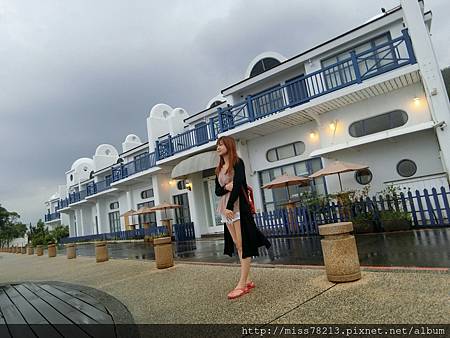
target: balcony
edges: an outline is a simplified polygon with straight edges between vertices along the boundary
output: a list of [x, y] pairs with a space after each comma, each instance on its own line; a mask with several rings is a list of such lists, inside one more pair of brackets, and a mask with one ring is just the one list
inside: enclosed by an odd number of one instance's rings
[[69, 193], [69, 198], [68, 196], [69, 201], [69, 205], [72, 204], [79, 202], [83, 200], [84, 200], [87, 195], [87, 191], [86, 190], [82, 190], [78, 192]]
[[129, 162], [124, 164], [122, 163], [119, 165], [112, 168], [112, 183], [119, 181], [136, 174], [142, 172], [155, 166], [156, 164], [156, 160], [155, 153], [153, 152], [144, 155], [138, 159]]
[[[360, 84], [370, 79], [407, 65], [411, 65], [416, 63], [410, 38], [406, 29], [404, 29], [401, 36], [360, 53], [351, 52], [348, 58], [280, 85], [272, 89], [254, 96], [249, 96], [243, 101], [226, 108], [218, 108], [214, 114], [210, 116], [209, 123], [199, 124], [194, 128], [174, 136], [168, 135], [163, 139], [156, 141], [155, 154], [157, 161], [168, 158], [180, 152], [200, 146], [216, 139], [218, 134], [226, 132], [242, 125], [254, 123], [294, 107], [306, 106], [312, 100], [326, 95], [355, 84]], [[292, 119], [291, 124], [297, 124], [301, 121], [311, 121], [315, 119], [305, 112], [300, 116]], [[277, 126], [269, 126], [265, 132], [273, 131]], [[356, 102], [355, 99], [343, 101]], [[364, 93], [359, 100], [364, 99]], [[411, 77], [411, 81], [417, 81]]]
[[56, 220], [60, 220], [60, 214], [59, 212], [55, 212], [53, 213], [49, 213], [45, 215], [44, 214], [44, 218], [45, 222], [51, 222]]
[[110, 186], [112, 182], [111, 183], [111, 179], [104, 179], [104, 180], [96, 182], [92, 182], [87, 185], [86, 188], [86, 194], [87, 196], [91, 196], [96, 194], [107, 190], [111, 188]]

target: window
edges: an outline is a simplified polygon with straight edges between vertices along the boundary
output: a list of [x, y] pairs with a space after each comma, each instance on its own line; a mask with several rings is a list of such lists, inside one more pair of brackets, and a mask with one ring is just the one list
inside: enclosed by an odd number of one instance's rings
[[275, 86], [258, 93], [252, 95], [252, 106], [254, 114], [256, 118], [265, 116], [276, 112], [281, 110], [285, 105], [284, 95], [283, 88], [279, 85]]
[[300, 141], [285, 145], [275, 148], [268, 150], [266, 154], [266, 157], [269, 162], [272, 162], [292, 157], [297, 156], [303, 154], [305, 150], [305, 146], [304, 142]]
[[[156, 219], [156, 213], [152, 212], [154, 213], [144, 214], [138, 215], [138, 218], [139, 228], [150, 227], [155, 227], [157, 226]], [[137, 205], [137, 210], [138, 210], [144, 207], [154, 207], [155, 205], [154, 201], [148, 201], [150, 202], [145, 202], [138, 204]]]
[[145, 199], [149, 198], [154, 197], [154, 193], [153, 189], [147, 189], [149, 190], [145, 190], [141, 192], [141, 199]]
[[397, 171], [400, 176], [405, 177], [410, 177], [414, 175], [417, 171], [417, 167], [414, 161], [407, 159], [402, 159], [397, 165]]
[[177, 182], [177, 186], [178, 190], [181, 190], [186, 189], [186, 182], [185, 180], [181, 180]]
[[94, 175], [94, 171], [91, 171], [90, 174], [89, 178], [90, 176], [90, 179], [93, 179]]
[[372, 172], [368, 169], [363, 169], [355, 172], [355, 178], [358, 183], [362, 185], [366, 185], [370, 183], [372, 180], [372, 176], [373, 178]]
[[116, 232], [121, 231], [120, 215], [119, 211], [108, 213], [109, 217], [110, 232]]
[[119, 207], [119, 202], [113, 202], [111, 203], [110, 204], [110, 208], [111, 210], [118, 209]]
[[322, 69], [330, 66], [332, 67], [325, 70], [324, 73], [325, 84], [328, 89], [333, 89], [356, 79], [356, 77], [351, 60], [351, 52], [354, 51], [358, 56], [358, 65], [361, 77], [368, 77], [381, 71], [387, 66], [396, 63], [394, 49], [390, 44], [384, 47], [379, 48], [376, 50], [370, 50], [376, 47], [391, 40], [390, 33], [386, 33], [367, 42], [358, 45], [326, 59], [322, 60]]
[[71, 174], [70, 177], [70, 181], [73, 181], [73, 174]]
[[274, 58], [269, 57], [260, 60], [254, 65], [250, 73], [250, 77], [252, 77], [260, 74], [280, 64], [280, 61]]
[[173, 196], [174, 205], [175, 204], [182, 205], [182, 208], [175, 208], [175, 224], [189, 223], [191, 221], [189, 207], [188, 196], [187, 192], [183, 194]]
[[137, 155], [134, 157], [135, 169], [136, 172], [139, 172], [149, 168], [149, 159], [148, 152], [144, 152], [144, 153]]
[[[322, 168], [322, 166], [320, 158], [312, 159], [295, 163], [281, 167], [260, 171], [259, 176], [261, 185], [266, 184], [285, 173], [289, 175], [304, 176], [308, 176]], [[288, 195], [285, 187], [281, 188], [269, 189], [262, 189], [263, 205], [264, 211], [270, 211], [278, 208], [283, 207], [283, 203], [286, 203], [288, 199]], [[310, 185], [304, 186], [288, 186], [289, 196], [292, 200], [298, 200], [302, 192], [312, 192], [314, 191], [318, 194], [325, 194], [326, 190], [324, 177], [311, 181]]]
[[308, 92], [307, 85], [304, 79], [302, 81], [303, 74], [301, 74], [301, 75], [287, 81], [286, 82], [286, 86], [288, 97], [289, 103], [290, 105], [294, 105], [305, 102], [309, 101], [309, 96]]
[[401, 110], [396, 110], [390, 112], [379, 115], [355, 122], [350, 125], [349, 130], [349, 134], [354, 137], [360, 137], [391, 129], [399, 127], [404, 125], [408, 121], [408, 117], [407, 113]]
[[215, 101], [208, 107], [211, 108], [215, 107], [217, 106], [225, 102], [226, 101], [222, 101], [218, 100], [216, 101]]

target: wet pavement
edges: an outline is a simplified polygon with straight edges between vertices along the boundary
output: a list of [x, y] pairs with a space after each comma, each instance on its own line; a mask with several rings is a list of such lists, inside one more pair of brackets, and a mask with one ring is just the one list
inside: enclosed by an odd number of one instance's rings
[[[439, 229], [429, 229], [373, 234], [356, 235], [356, 239], [361, 266], [380, 266], [427, 267], [446, 268], [450, 267], [450, 228], [441, 228]], [[264, 247], [260, 248], [260, 256], [253, 259], [252, 263], [261, 264], [307, 265], [324, 265], [319, 236], [310, 237], [280, 238], [269, 238], [273, 246], [268, 250]], [[179, 261], [211, 262], [218, 263], [239, 263], [238, 256], [230, 257], [223, 254], [224, 244], [223, 237], [215, 238], [201, 239], [194, 241], [177, 242], [173, 243], [175, 259]], [[113, 258], [154, 260], [154, 250], [151, 244], [142, 241], [136, 242], [108, 243], [109, 256]], [[81, 256], [95, 256], [95, 249], [94, 244], [78, 244], [76, 253]], [[65, 254], [65, 249], [59, 248], [59, 254]]]

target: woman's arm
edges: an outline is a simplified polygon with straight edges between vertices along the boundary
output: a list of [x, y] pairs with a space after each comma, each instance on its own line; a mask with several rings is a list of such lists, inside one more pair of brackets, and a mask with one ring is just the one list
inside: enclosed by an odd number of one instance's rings
[[216, 174], [215, 183], [215, 192], [216, 196], [222, 196], [224, 195], [229, 192], [223, 187], [222, 187], [219, 182]]
[[226, 209], [231, 210], [233, 210], [233, 206], [239, 195], [239, 192], [242, 188], [243, 184], [245, 180], [245, 168], [242, 159], [239, 159], [234, 168], [233, 188], [230, 194]]

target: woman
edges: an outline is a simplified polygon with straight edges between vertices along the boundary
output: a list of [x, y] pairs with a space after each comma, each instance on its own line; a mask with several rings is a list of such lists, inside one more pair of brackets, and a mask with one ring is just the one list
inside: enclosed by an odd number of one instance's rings
[[267, 239], [257, 228], [252, 215], [250, 211], [250, 207], [244, 194], [247, 194], [247, 186], [244, 163], [238, 156], [236, 150], [236, 144], [234, 138], [227, 136], [222, 136], [217, 141], [217, 152], [219, 156], [219, 162], [216, 168], [215, 191], [216, 195], [221, 197], [217, 210], [222, 215], [222, 220], [226, 225], [224, 229], [225, 244], [224, 253], [233, 256], [234, 250], [233, 242], [236, 246], [241, 264], [241, 277], [236, 287], [227, 295], [230, 300], [241, 296], [249, 292], [255, 285], [249, 278], [249, 271], [252, 256], [259, 256], [258, 247], [263, 246], [269, 249], [271, 244]]

